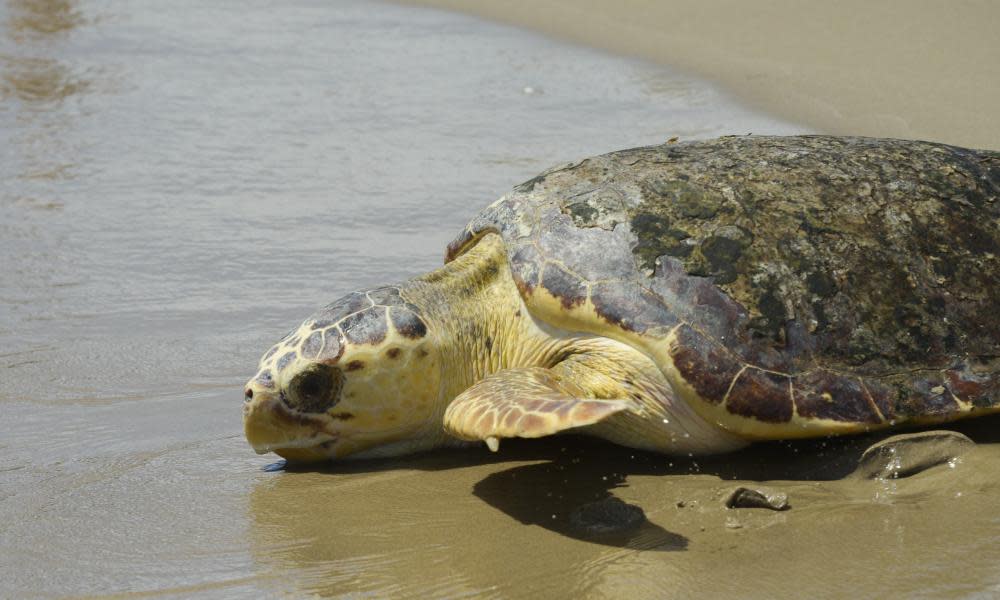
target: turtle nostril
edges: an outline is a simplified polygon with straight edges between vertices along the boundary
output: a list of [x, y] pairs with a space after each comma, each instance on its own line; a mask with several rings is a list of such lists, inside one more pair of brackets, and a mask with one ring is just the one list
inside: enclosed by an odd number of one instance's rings
[[252, 400], [253, 396], [253, 390], [249, 388], [245, 390], [245, 402]]

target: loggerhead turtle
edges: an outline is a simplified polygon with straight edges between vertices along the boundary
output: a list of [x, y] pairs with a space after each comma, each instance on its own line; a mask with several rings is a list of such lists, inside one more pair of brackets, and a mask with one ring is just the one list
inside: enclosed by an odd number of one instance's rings
[[573, 429], [631, 447], [669, 453], [720, 453], [760, 440], [848, 434], [908, 423], [940, 422], [997, 412], [1000, 398], [1000, 154], [926, 142], [827, 136], [769, 137], [746, 136], [624, 150], [553, 168], [522, 184], [480, 213], [449, 246], [444, 267], [398, 285], [353, 292], [317, 312], [265, 354], [245, 390], [244, 418], [246, 437], [254, 449], [297, 460], [398, 455], [466, 440], [483, 440], [495, 451], [500, 437], [540, 437]]

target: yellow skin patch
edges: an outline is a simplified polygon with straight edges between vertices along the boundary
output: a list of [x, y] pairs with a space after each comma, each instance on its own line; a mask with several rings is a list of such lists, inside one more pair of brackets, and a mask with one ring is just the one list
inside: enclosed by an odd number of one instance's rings
[[[486, 441], [495, 449], [499, 437], [537, 437], [573, 428], [628, 446], [665, 452], [715, 453], [742, 447], [747, 442], [704, 420], [684, 401], [677, 397], [652, 358], [627, 342], [591, 332], [559, 327], [558, 319], [539, 319], [534, 295], [526, 306], [511, 275], [503, 243], [497, 235], [488, 234], [442, 268], [409, 281], [398, 287], [398, 300], [417, 311], [426, 331], [423, 336], [406, 335], [370, 301], [360, 300], [358, 311], [369, 311], [367, 321], [349, 315], [325, 328], [323, 349], [316, 357], [306, 343], [316, 330], [316, 318], [308, 320], [262, 359], [258, 373], [247, 383], [244, 422], [247, 439], [259, 453], [273, 452], [292, 460], [315, 460], [398, 455], [462, 442], [457, 439]], [[302, 411], [295, 407], [301, 380], [318, 369], [335, 369], [339, 390], [331, 406], [320, 411]], [[349, 342], [353, 330], [371, 330], [378, 317], [387, 322], [383, 336], [374, 343]]]
[[[246, 438], [259, 453], [273, 451], [286, 458], [297, 460], [312, 460], [343, 457], [367, 452], [378, 456], [378, 447], [398, 445], [405, 449], [414, 438], [424, 437], [426, 424], [437, 412], [434, 406], [439, 386], [437, 360], [426, 350], [427, 340], [414, 341], [399, 334], [390, 324], [384, 341], [374, 345], [347, 345], [339, 359], [333, 362], [342, 371], [344, 380], [339, 399], [331, 409], [321, 414], [300, 414], [281, 401], [281, 390], [287, 389], [298, 374], [309, 369], [316, 363], [298, 356], [273, 377], [274, 389], [263, 388], [257, 375], [246, 387], [254, 397], [243, 406]], [[275, 365], [272, 361], [263, 361], [259, 371], [274, 371]], [[281, 357], [288, 349], [283, 345], [274, 356]], [[308, 324], [303, 324], [299, 331], [308, 330]]]
[[[898, 141], [810, 136], [785, 138], [730, 138], [665, 147], [636, 148], [554, 168], [524, 183], [480, 213], [448, 247], [448, 265], [398, 286], [351, 293], [315, 315], [263, 357], [259, 373], [247, 384], [246, 435], [257, 450], [301, 459], [400, 454], [456, 442], [456, 438], [486, 440], [494, 449], [503, 436], [529, 437], [573, 429], [634, 447], [669, 452], [710, 453], [734, 449], [752, 440], [834, 435], [915, 423], [940, 422], [1000, 411], [995, 319], [980, 310], [998, 283], [989, 248], [999, 239], [988, 226], [995, 212], [988, 204], [994, 153]], [[878, 184], [885, 168], [899, 172], [901, 186]], [[929, 267], [910, 259], [931, 256]]]
[[[522, 293], [514, 282], [500, 236], [488, 234], [470, 242], [464, 252], [444, 267], [396, 287], [349, 294], [335, 320], [311, 317], [263, 357], [257, 374], [247, 383], [244, 422], [247, 439], [259, 453], [273, 452], [294, 461], [393, 456], [480, 439], [495, 450], [503, 437], [538, 437], [570, 430], [600, 437], [625, 446], [667, 453], [711, 454], [735, 450], [755, 440], [844, 434], [890, 427], [893, 422], [870, 424], [802, 417], [796, 413], [785, 423], [768, 423], [731, 413], [725, 403], [707, 403], [676, 369], [670, 351], [678, 344], [677, 327], [639, 334], [603, 321], [590, 299], [568, 308], [541, 285]], [[303, 382], [313, 373], [325, 374], [319, 395], [305, 393]]]

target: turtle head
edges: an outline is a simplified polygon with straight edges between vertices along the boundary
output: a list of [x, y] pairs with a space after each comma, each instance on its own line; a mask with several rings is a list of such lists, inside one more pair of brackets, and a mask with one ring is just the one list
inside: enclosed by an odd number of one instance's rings
[[439, 402], [441, 377], [438, 359], [419, 308], [400, 299], [398, 288], [379, 288], [350, 294], [316, 313], [269, 350], [260, 361], [258, 372], [245, 386], [244, 423], [246, 438], [258, 453], [274, 452], [290, 460], [309, 461], [355, 457], [393, 456], [435, 446], [442, 437]]

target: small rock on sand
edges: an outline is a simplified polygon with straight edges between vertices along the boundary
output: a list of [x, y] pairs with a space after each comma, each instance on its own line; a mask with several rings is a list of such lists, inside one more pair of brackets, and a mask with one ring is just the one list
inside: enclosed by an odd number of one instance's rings
[[725, 504], [727, 508], [764, 508], [777, 511], [786, 510], [790, 508], [788, 501], [787, 494], [765, 488], [751, 488], [741, 486], [732, 491], [727, 497]]

